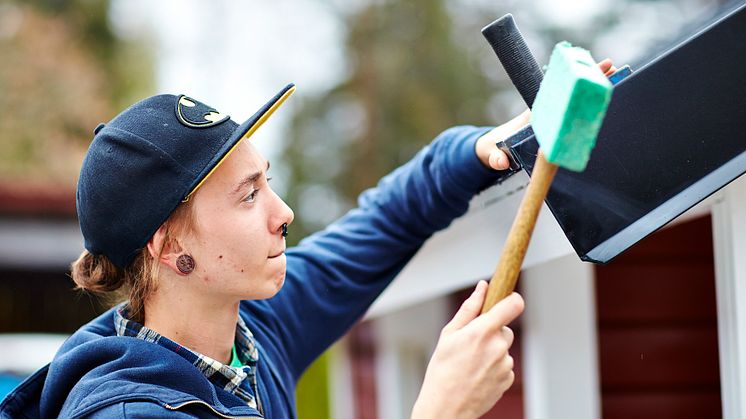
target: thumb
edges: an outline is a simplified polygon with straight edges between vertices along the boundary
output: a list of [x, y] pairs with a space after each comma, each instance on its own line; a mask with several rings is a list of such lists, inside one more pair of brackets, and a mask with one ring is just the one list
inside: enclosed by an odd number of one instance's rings
[[453, 318], [443, 329], [445, 331], [451, 331], [460, 329], [473, 320], [480, 314], [482, 305], [484, 301], [486, 293], [487, 285], [486, 281], [479, 281], [473, 293], [463, 303]]
[[507, 157], [503, 151], [498, 149], [494, 149], [496, 150], [491, 151], [489, 157], [489, 164], [492, 169], [499, 170], [504, 170], [509, 168], [509, 165]]
[[522, 297], [518, 294], [514, 292], [506, 297], [477, 319], [472, 323], [473, 327], [498, 331], [504, 326], [508, 324], [520, 315], [524, 309], [524, 302]]

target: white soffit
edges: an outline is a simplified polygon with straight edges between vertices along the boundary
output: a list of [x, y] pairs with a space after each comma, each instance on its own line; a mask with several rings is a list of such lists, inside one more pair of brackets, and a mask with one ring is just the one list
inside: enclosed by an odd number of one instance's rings
[[[529, 177], [521, 171], [501, 184], [486, 190], [472, 201], [468, 212], [446, 229], [433, 236], [423, 247], [370, 309], [368, 315], [374, 317], [463, 288], [474, 286], [478, 280], [489, 278], [493, 272], [522, 197]], [[540, 213], [531, 243], [523, 266], [533, 266], [574, 252], [545, 204]]]

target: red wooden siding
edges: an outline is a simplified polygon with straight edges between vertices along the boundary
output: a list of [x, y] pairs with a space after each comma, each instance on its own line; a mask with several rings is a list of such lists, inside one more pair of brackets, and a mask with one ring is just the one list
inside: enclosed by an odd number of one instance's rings
[[703, 217], [655, 233], [607, 265], [596, 267], [596, 283], [599, 335], [599, 346], [603, 417], [607, 419], [626, 418], [716, 418], [721, 416], [719, 379], [716, 307], [711, 222], [709, 217]]
[[351, 364], [355, 419], [378, 419], [377, 411], [376, 370], [375, 334], [372, 325], [366, 321], [360, 321], [348, 332], [348, 347]]

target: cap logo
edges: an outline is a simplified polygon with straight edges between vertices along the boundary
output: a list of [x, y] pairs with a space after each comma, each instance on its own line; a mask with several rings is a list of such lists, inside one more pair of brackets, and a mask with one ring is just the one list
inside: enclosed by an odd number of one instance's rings
[[179, 121], [186, 126], [193, 128], [205, 128], [217, 125], [229, 119], [229, 116], [221, 113], [215, 109], [182, 94], [178, 99], [176, 109], [176, 114]]

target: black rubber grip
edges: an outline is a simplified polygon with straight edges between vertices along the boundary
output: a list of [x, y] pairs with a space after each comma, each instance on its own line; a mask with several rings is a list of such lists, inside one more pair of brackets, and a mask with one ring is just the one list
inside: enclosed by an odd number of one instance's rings
[[507, 14], [482, 29], [482, 33], [492, 47], [511, 80], [530, 109], [531, 109], [543, 78], [543, 74], [539, 65], [529, 49], [515, 23], [511, 14]]

